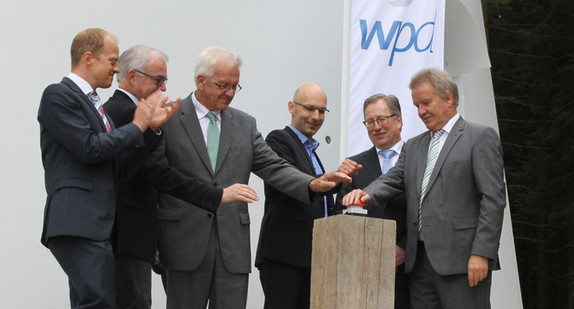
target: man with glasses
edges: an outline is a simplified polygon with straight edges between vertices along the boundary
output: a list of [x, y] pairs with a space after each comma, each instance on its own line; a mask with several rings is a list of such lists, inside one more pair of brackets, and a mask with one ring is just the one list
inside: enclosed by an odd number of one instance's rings
[[[265, 296], [264, 308], [273, 309], [289, 308], [296, 309], [310, 308], [311, 253], [312, 249], [313, 223], [315, 219], [326, 217], [334, 214], [333, 190], [323, 195], [311, 203], [300, 201], [282, 192], [272, 185], [265, 182], [265, 211], [262, 223], [255, 265], [259, 269], [261, 282]], [[283, 129], [272, 131], [266, 138], [267, 144], [279, 155], [302, 172], [315, 177], [324, 173], [324, 168], [315, 151], [319, 144], [313, 137], [323, 125], [327, 111], [327, 98], [324, 92], [318, 85], [309, 83], [301, 85], [294, 93], [293, 100], [288, 103], [288, 108], [291, 115], [291, 124]], [[347, 158], [337, 170], [350, 176], [354, 175], [360, 166]]]
[[[353, 183], [343, 183], [337, 195], [337, 209], [340, 209], [343, 196], [354, 189], [363, 189], [382, 174], [386, 174], [396, 163], [401, 152], [404, 142], [401, 138], [402, 120], [400, 104], [395, 95], [374, 94], [365, 100], [363, 106], [364, 124], [373, 147], [350, 158], [364, 167], [357, 175], [353, 176]], [[397, 269], [395, 279], [395, 309], [410, 309], [409, 291], [409, 279], [404, 270], [406, 239], [406, 202], [404, 193], [391, 199], [386, 208], [378, 208], [368, 209], [368, 216], [396, 221], [397, 232], [396, 239], [396, 263]]]
[[[224, 203], [237, 199], [250, 202], [257, 198], [255, 192], [246, 185], [236, 184], [224, 189], [218, 188], [206, 183], [200, 183], [193, 179], [180, 173], [169, 165], [161, 150], [156, 150], [156, 146], [163, 136], [160, 129], [156, 131], [148, 130], [144, 133], [145, 147], [131, 154], [129, 158], [129, 170], [124, 175], [127, 179], [119, 185], [119, 194], [116, 219], [116, 299], [117, 308], [151, 308], [151, 266], [156, 256], [157, 242], [157, 220], [156, 216], [157, 200], [157, 190], [167, 192], [202, 208], [211, 213], [215, 213], [220, 203]], [[122, 53], [118, 62], [119, 68], [118, 81], [119, 87], [105, 105], [106, 112], [116, 124], [121, 125], [130, 119], [141, 99], [158, 90], [166, 91], [167, 71], [167, 56], [159, 50], [144, 46], [134, 46]], [[243, 195], [239, 196], [240, 191]]]
[[404, 192], [407, 202], [407, 237], [405, 271], [410, 274], [411, 308], [464, 308], [469, 309], [490, 308], [491, 271], [499, 269], [498, 256], [504, 211], [506, 203], [502, 151], [498, 135], [493, 128], [465, 121], [457, 111], [459, 95], [456, 83], [448, 73], [435, 69], [424, 69], [413, 76], [409, 85], [414, 106], [428, 130], [406, 142], [396, 166], [363, 189], [355, 189], [343, 197], [342, 204], [348, 205], [363, 201], [370, 207], [384, 207], [390, 199]]
[[100, 28], [91, 28], [80, 31], [73, 40], [71, 48], [72, 65], [71, 72], [59, 83], [48, 86], [43, 93], [38, 112], [38, 120], [40, 124], [40, 139], [47, 194], [42, 241], [50, 250], [69, 278], [71, 308], [115, 308], [114, 281], [114, 262], [111, 239], [116, 211], [116, 174], [120, 171], [117, 164], [122, 153], [139, 150], [144, 143], [143, 133], [148, 127], [156, 129], [171, 116], [178, 106], [178, 102], [174, 102], [170, 107], [161, 106], [168, 100], [165, 96], [158, 104], [162, 93], [158, 91], [145, 98], [123, 124], [115, 124], [101, 107], [102, 103], [96, 92], [96, 88], [107, 88], [111, 86], [114, 76], [118, 71], [118, 52], [117, 38], [112, 34]]
[[[232, 183], [248, 183], [251, 172], [290, 195], [307, 202], [316, 195], [309, 191], [327, 191], [335, 187], [335, 182], [350, 181], [349, 177], [340, 173], [328, 173], [316, 179], [299, 171], [272, 151], [258, 132], [255, 119], [247, 114], [229, 106], [237, 92], [242, 89], [239, 85], [241, 58], [226, 48], [210, 47], [201, 52], [196, 63], [195, 74], [196, 91], [182, 101], [182, 108], [165, 126], [165, 140], [161, 144], [171, 164], [184, 173], [216, 187], [226, 186]], [[167, 271], [167, 308], [206, 308], [209, 300], [209, 308], [246, 308], [248, 279], [251, 268], [250, 243], [250, 220], [247, 203], [240, 201], [231, 202], [228, 206], [220, 208], [213, 214], [166, 194], [161, 194], [158, 212], [160, 227], [159, 244], [160, 258]]]

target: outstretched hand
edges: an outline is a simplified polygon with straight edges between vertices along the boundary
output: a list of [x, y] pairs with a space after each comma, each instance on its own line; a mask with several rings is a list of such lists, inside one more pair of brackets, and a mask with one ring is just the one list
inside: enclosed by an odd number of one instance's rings
[[359, 201], [365, 204], [367, 204], [370, 200], [371, 199], [370, 195], [359, 189], [355, 189], [343, 197], [342, 202], [343, 206], [358, 205]]
[[221, 203], [226, 203], [237, 200], [249, 203], [259, 200], [256, 191], [247, 185], [237, 183], [225, 188], [224, 187]]
[[338, 183], [345, 182], [352, 182], [351, 178], [345, 174], [340, 172], [326, 172], [321, 177], [314, 179], [309, 183], [309, 187], [312, 191], [317, 192], [325, 192], [330, 190], [335, 187]]

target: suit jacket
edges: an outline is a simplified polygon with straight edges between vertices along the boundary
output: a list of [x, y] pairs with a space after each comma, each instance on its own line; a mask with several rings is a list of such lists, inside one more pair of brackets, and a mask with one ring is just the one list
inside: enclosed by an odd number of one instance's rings
[[[231, 107], [221, 112], [221, 130], [219, 150], [215, 172], [212, 169], [206, 145], [192, 100], [191, 95], [182, 101], [180, 110], [164, 125], [165, 134], [162, 146], [170, 162], [180, 171], [197, 179], [217, 187], [226, 187], [235, 183], [247, 184], [251, 171], [266, 181], [301, 200], [309, 201], [310, 197], [308, 186], [313, 177], [300, 172], [274, 153], [264, 141], [257, 129], [255, 119], [247, 114]], [[162, 261], [168, 269], [176, 271], [193, 271], [199, 266], [205, 254], [213, 224], [217, 224], [218, 236], [222, 258], [227, 270], [232, 273], [249, 273], [251, 269], [250, 244], [250, 220], [247, 203], [239, 201], [228, 203], [218, 208], [215, 217], [201, 208], [189, 207], [188, 203], [168, 195], [161, 194], [158, 212], [160, 227], [159, 243]]]
[[[426, 251], [433, 268], [441, 275], [462, 274], [467, 273], [468, 261], [472, 253], [490, 259], [489, 269], [498, 269], [498, 256], [499, 242], [502, 228], [503, 212], [506, 202], [502, 154], [500, 143], [497, 133], [491, 128], [466, 122], [461, 116], [452, 128], [438, 157], [427, 187], [427, 191], [422, 206], [422, 230]], [[418, 237], [417, 231], [419, 196], [430, 140], [429, 131], [407, 141], [394, 168], [364, 189], [366, 193], [370, 194], [375, 205], [384, 205], [384, 201], [397, 194], [405, 192], [407, 200], [407, 230], [406, 271], [410, 273], [415, 263]]]
[[116, 129], [111, 120], [112, 130], [107, 134], [100, 115], [90, 100], [70, 78], [64, 78], [60, 83], [48, 86], [42, 96], [38, 113], [38, 120], [40, 124], [40, 139], [43, 163], [45, 171], [45, 185], [47, 193], [42, 239], [42, 243], [46, 244], [50, 237], [59, 236], [75, 236], [100, 241], [109, 239], [114, 224], [116, 197], [115, 176], [116, 162], [114, 158], [122, 152], [142, 147], [144, 143], [141, 132], [136, 125], [130, 124]]
[[[298, 200], [288, 194], [283, 193], [268, 183], [265, 183], [265, 212], [262, 222], [255, 265], [257, 266], [268, 260], [296, 266], [309, 268], [311, 264], [312, 238], [313, 224], [314, 220], [325, 216], [324, 202], [322, 198], [310, 203], [306, 203]], [[277, 130], [270, 132], [266, 139], [267, 144], [279, 155], [302, 172], [312, 176], [317, 176], [311, 160], [304, 146], [294, 131], [287, 126], [282, 130]], [[333, 214], [333, 194], [326, 194], [328, 210]], [[323, 167], [318, 157], [319, 164]]]
[[[337, 204], [336, 209], [340, 208], [342, 197], [354, 189], [362, 189], [366, 187], [377, 178], [382, 175], [381, 167], [376, 148], [372, 148], [349, 158], [363, 166], [358, 174], [352, 177], [352, 183], [343, 183], [337, 195]], [[396, 221], [396, 242], [401, 248], [406, 249], [406, 199], [404, 194], [399, 194], [391, 199], [384, 207], [377, 207], [368, 209], [368, 216], [371, 217], [387, 219]]]
[[[132, 256], [151, 261], [155, 256], [157, 245], [157, 235], [158, 225], [156, 216], [157, 202], [157, 189], [167, 192], [196, 205], [211, 212], [215, 212], [221, 199], [222, 189], [198, 182], [194, 179], [186, 176], [171, 167], [162, 152], [154, 151], [162, 136], [149, 129], [144, 133], [145, 147], [133, 151], [124, 160], [124, 168], [129, 171], [122, 173], [127, 178], [119, 183], [119, 192], [117, 205], [116, 228], [116, 250], [118, 254]], [[105, 111], [118, 126], [130, 123], [133, 119], [136, 106], [130, 97], [120, 90], [116, 90], [113, 95], [104, 106]]]

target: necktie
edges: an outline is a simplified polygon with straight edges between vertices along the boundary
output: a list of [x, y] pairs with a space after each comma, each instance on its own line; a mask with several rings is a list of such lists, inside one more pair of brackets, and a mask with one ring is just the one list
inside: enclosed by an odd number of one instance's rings
[[217, 160], [218, 151], [219, 147], [220, 133], [216, 123], [216, 115], [212, 112], [208, 112], [206, 116], [209, 118], [209, 123], [207, 131], [207, 146], [210, 159], [213, 171], [215, 171]]
[[89, 92], [88, 96], [98, 111], [101, 117], [106, 129], [106, 132], [108, 132], [112, 129], [107, 118], [104, 113], [103, 105], [96, 91], [94, 91], [90, 93]]
[[382, 173], [385, 174], [393, 167], [391, 159], [396, 152], [395, 151], [391, 149], [386, 149], [388, 150], [380, 150], [379, 153], [381, 155], [385, 158], [383, 165]]
[[440, 137], [445, 133], [444, 128], [433, 133], [432, 136], [431, 142], [427, 156], [427, 160], [422, 182], [420, 196], [418, 214], [418, 229], [420, 233], [422, 226], [422, 203], [426, 193], [427, 186], [439, 153], [439, 145]]
[[[324, 174], [324, 173], [318, 160], [315, 150], [319, 147], [319, 143], [315, 140], [311, 138], [306, 141], [305, 141], [304, 145], [308, 153], [314, 168], [315, 172], [317, 176]], [[323, 197], [324, 211], [324, 216], [326, 217], [328, 216], [327, 197], [325, 196]]]

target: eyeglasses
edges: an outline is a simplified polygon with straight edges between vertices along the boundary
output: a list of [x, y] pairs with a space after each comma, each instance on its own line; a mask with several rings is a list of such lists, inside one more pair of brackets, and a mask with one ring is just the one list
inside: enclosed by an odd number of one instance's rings
[[322, 115], [330, 111], [326, 108], [318, 108], [312, 105], [303, 104], [293, 101], [294, 104], [301, 106], [306, 110], [312, 113], [318, 110], [320, 115], [321, 113]]
[[134, 71], [152, 79], [156, 81], [156, 85], [157, 87], [161, 87], [163, 84], [167, 83], [168, 79], [165, 77], [160, 75], [154, 76], [139, 70], [135, 69]]
[[233, 84], [235, 85], [229, 84], [221, 84], [210, 79], [219, 89], [220, 91], [225, 92], [229, 91], [232, 88], [235, 93], [239, 93], [242, 89], [242, 85], [241, 87], [239, 84]]
[[371, 128], [374, 127], [375, 123], [375, 122], [380, 126], [381, 126], [386, 123], [387, 120], [392, 117], [396, 116], [396, 114], [390, 114], [392, 115], [384, 116], [380, 116], [375, 119], [368, 119], [363, 122], [363, 123], [367, 128]]

